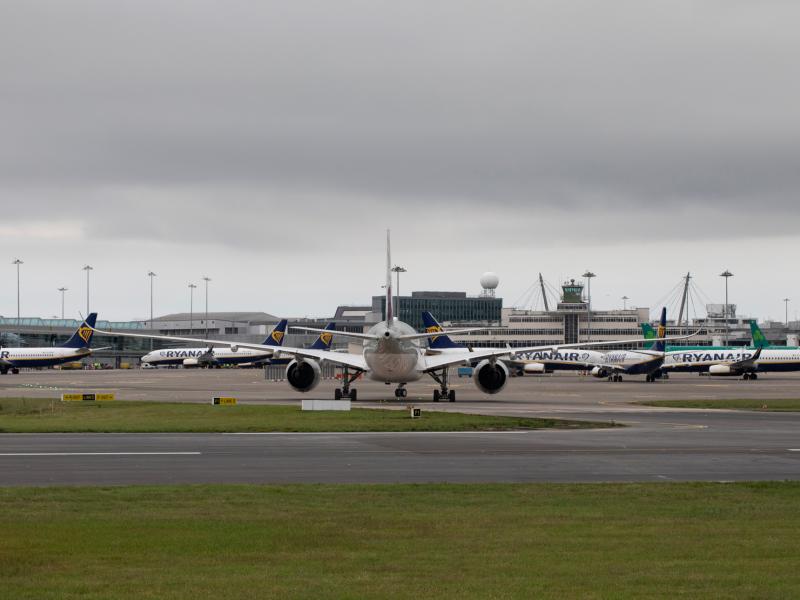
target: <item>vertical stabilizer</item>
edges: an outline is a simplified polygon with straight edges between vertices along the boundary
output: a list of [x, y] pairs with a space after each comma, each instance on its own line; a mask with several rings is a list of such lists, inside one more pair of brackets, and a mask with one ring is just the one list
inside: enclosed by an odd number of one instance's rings
[[315, 343], [309, 348], [315, 350], [330, 350], [333, 339], [333, 334], [327, 332], [335, 330], [335, 323], [331, 322], [325, 328], [326, 332], [320, 334], [318, 338]]
[[751, 332], [753, 341], [753, 347], [769, 347], [770, 345], [766, 337], [763, 332], [758, 325], [756, 320], [754, 319], [750, 321]]
[[442, 335], [434, 337], [428, 338], [429, 348], [433, 350], [452, 349], [465, 349], [464, 346], [456, 343], [446, 334], [441, 326], [430, 312], [424, 311], [422, 315], [426, 333], [433, 333], [442, 332]]
[[391, 256], [390, 230], [387, 229], [386, 252], [387, 252], [386, 259], [386, 323], [390, 328], [393, 324], [394, 318], [393, 297], [392, 280], [391, 275], [392, 271]]
[[283, 318], [275, 327], [268, 337], [264, 340], [263, 345], [279, 347], [283, 345], [288, 321]]
[[97, 319], [97, 313], [91, 313], [67, 342], [66, 342], [61, 346], [65, 348], [81, 349], [90, 347]]
[[[667, 310], [665, 306], [662, 311], [657, 334], [657, 338], [662, 338], [666, 337], [666, 326]], [[659, 352], [666, 352], [666, 343], [663, 341], [659, 341], [652, 346], [652, 350]]]

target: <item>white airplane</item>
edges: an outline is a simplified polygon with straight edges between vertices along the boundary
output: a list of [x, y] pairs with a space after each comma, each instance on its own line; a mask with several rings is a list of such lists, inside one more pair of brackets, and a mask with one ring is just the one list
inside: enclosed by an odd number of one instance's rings
[[662, 376], [662, 368], [666, 359], [665, 333], [666, 329], [666, 308], [662, 308], [658, 335], [651, 349], [623, 350], [606, 352], [601, 362], [590, 371], [594, 377], [606, 378], [610, 381], [621, 382], [624, 375], [645, 375], [647, 382], [653, 382]]
[[0, 348], [0, 374], [6, 375], [7, 373], [18, 374], [20, 368], [49, 367], [79, 360], [92, 354], [94, 350], [90, 348], [97, 317], [97, 313], [91, 313], [69, 340], [60, 346], [36, 348], [32, 347], [16, 348]]
[[[596, 366], [605, 362], [605, 352], [575, 348], [562, 351], [557, 349], [548, 348], [544, 349], [515, 351], [515, 356], [502, 360], [506, 365], [522, 374], [541, 374], [550, 373], [557, 370], [589, 370]], [[457, 343], [450, 338], [440, 324], [430, 312], [422, 311], [423, 323], [427, 332], [432, 333], [440, 332], [441, 335], [429, 339], [428, 350], [428, 355], [443, 354], [468, 350], [473, 351], [470, 347]], [[495, 347], [493, 349], [510, 351], [510, 347], [503, 348]]]
[[[343, 387], [335, 389], [335, 398], [349, 397], [352, 401], [357, 398], [357, 391], [350, 387], [362, 373], [374, 381], [397, 385], [395, 396], [403, 399], [407, 394], [406, 385], [429, 375], [441, 386], [433, 392], [433, 401], [445, 400], [455, 403], [456, 393], [448, 387], [448, 367], [479, 361], [473, 372], [473, 380], [478, 389], [487, 394], [495, 394], [505, 388], [510, 372], [500, 359], [533, 350], [609, 345], [609, 342], [520, 348], [467, 350], [430, 356], [418, 345], [421, 340], [439, 336], [439, 332], [417, 333], [411, 326], [394, 318], [391, 273], [390, 235], [387, 230], [386, 301], [386, 320], [375, 325], [366, 333], [332, 331], [301, 327], [295, 329], [355, 339], [363, 342], [363, 353], [338, 352], [322, 349], [308, 349], [284, 347], [276, 349], [256, 344], [115, 332], [114, 335], [184, 342], [192, 342], [240, 349], [273, 350], [273, 358], [289, 357], [291, 361], [287, 367], [286, 378], [290, 386], [298, 392], [309, 392], [319, 384], [321, 379], [320, 362], [329, 362], [344, 369]], [[641, 338], [613, 342], [620, 344], [633, 344], [642, 342]], [[455, 334], [481, 330], [472, 328], [447, 332]]]
[[235, 365], [268, 361], [272, 358], [275, 348], [283, 345], [287, 324], [287, 319], [279, 322], [261, 345], [271, 348], [267, 350], [259, 350], [248, 348], [232, 348], [227, 346], [221, 349], [211, 346], [188, 348], [176, 348], [155, 350], [142, 357], [141, 362], [148, 365], [155, 366], [213, 367], [223, 365]]

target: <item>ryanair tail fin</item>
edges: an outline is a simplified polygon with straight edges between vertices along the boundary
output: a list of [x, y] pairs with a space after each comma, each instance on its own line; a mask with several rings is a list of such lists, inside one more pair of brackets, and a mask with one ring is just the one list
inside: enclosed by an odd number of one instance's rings
[[84, 348], [89, 348], [92, 340], [97, 319], [97, 313], [91, 313], [72, 336], [61, 346], [65, 348], [73, 348], [77, 349]]
[[279, 321], [273, 330], [263, 343], [263, 345], [281, 347], [285, 337], [288, 320], [284, 319]]
[[[662, 338], [666, 337], [666, 326], [667, 310], [665, 306], [662, 310], [659, 326], [657, 333], [657, 338]], [[658, 352], [666, 352], [666, 343], [662, 341], [654, 343], [651, 349]]]
[[327, 332], [335, 330], [335, 324], [331, 322], [325, 328], [326, 332], [320, 334], [318, 338], [315, 343], [309, 348], [315, 350], [330, 350], [333, 338], [333, 334]]
[[758, 325], [756, 320], [754, 319], [750, 321], [750, 325], [753, 342], [754, 347], [758, 347], [762, 348], [771, 346], [763, 332]]
[[[442, 333], [442, 335], [434, 337], [428, 338], [429, 348], [433, 350], [452, 349], [463, 349], [464, 346], [456, 343], [447, 335]], [[443, 332], [443, 329], [430, 312], [424, 311], [422, 315], [426, 333]]]

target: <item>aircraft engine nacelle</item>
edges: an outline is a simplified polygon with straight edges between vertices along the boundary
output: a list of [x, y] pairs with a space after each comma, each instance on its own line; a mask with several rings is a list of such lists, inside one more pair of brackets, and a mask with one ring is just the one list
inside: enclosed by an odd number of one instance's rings
[[608, 370], [602, 367], [594, 367], [591, 371], [591, 376], [598, 378], [605, 378], [609, 376]]
[[709, 375], [714, 376], [727, 376], [735, 374], [733, 370], [727, 365], [711, 365], [709, 368]]
[[544, 364], [540, 363], [529, 363], [524, 365], [524, 373], [529, 374], [542, 374], [546, 373], [546, 369]]
[[501, 391], [505, 386], [508, 380], [509, 374], [508, 368], [503, 363], [498, 361], [493, 363], [489, 360], [484, 360], [475, 367], [473, 374], [473, 379], [476, 386], [484, 393], [491, 394], [495, 394]]
[[314, 389], [320, 383], [321, 377], [321, 370], [319, 365], [316, 361], [310, 360], [304, 360], [300, 362], [294, 360], [287, 366], [286, 376], [287, 380], [292, 388], [300, 392], [308, 392]]
[[186, 358], [188, 359], [184, 359], [182, 365], [187, 368], [198, 367], [200, 363], [199, 362], [197, 358]]

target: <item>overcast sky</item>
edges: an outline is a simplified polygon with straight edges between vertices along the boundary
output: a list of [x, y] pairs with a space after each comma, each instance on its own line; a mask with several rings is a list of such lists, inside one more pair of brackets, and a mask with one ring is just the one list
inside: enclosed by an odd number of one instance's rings
[[285, 316], [330, 315], [338, 304], [363, 304], [382, 290], [384, 229], [393, 229], [394, 261], [408, 268], [401, 288], [479, 291], [478, 279], [486, 269], [498, 272], [507, 305], [520, 298], [540, 271], [552, 284], [592, 269], [595, 306], [615, 308], [627, 294], [632, 305], [654, 306], [688, 270], [712, 300], [723, 301], [722, 270], [732, 270], [731, 299], [746, 314], [783, 319], [783, 297], [791, 297], [790, 317], [800, 310], [798, 271], [800, 206], [800, 4], [786, 0], [520, 2], [422, 1], [153, 1], [11, 0], [0, 3], [0, 260], [0, 315], [16, 316], [15, 257], [22, 258], [22, 315], [51, 316], [60, 313], [59, 286], [68, 286], [67, 314], [86, 310], [84, 264], [92, 264], [92, 307], [111, 319], [143, 318], [149, 314], [148, 270], [156, 271], [156, 314], [189, 310], [189, 283], [210, 276], [211, 310], [260, 310]]

